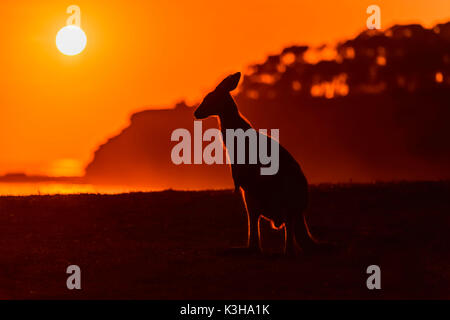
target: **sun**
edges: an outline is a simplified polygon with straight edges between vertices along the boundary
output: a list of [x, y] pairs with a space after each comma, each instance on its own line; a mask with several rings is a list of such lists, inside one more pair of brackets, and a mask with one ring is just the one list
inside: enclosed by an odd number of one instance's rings
[[87, 41], [87, 37], [83, 30], [79, 27], [74, 25], [66, 26], [59, 30], [56, 37], [56, 45], [59, 51], [64, 54], [70, 56], [76, 55], [80, 53], [85, 49]]

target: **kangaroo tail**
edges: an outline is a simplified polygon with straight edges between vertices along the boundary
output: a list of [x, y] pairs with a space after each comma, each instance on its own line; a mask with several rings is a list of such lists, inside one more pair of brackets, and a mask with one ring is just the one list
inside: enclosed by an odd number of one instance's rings
[[330, 242], [320, 241], [313, 236], [310, 231], [307, 224], [304, 213], [300, 214], [302, 215], [298, 215], [294, 225], [295, 240], [302, 250], [306, 253], [323, 252], [330, 251], [336, 246]]
[[296, 216], [294, 227], [295, 239], [297, 243], [302, 249], [306, 251], [312, 250], [319, 244], [318, 240], [313, 237], [307, 225], [305, 218], [303, 214]]

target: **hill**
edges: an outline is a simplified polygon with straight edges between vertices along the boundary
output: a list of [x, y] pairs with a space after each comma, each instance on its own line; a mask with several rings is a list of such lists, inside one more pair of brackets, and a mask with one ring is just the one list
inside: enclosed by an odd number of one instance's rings
[[[427, 29], [419, 25], [394, 26], [384, 31], [365, 31], [354, 38], [336, 45], [313, 48], [306, 46], [293, 46], [285, 49], [278, 55], [269, 56], [264, 63], [250, 66], [245, 75], [236, 97], [240, 110], [256, 128], [280, 128], [280, 140], [302, 165], [309, 180], [314, 183], [323, 182], [394, 180], [437, 180], [450, 178], [450, 128], [448, 124], [450, 117], [450, 22]], [[132, 116], [130, 126], [98, 148], [91, 163], [86, 167], [86, 178], [93, 183], [109, 183], [142, 185], [160, 188], [194, 189], [232, 187], [227, 166], [187, 165], [175, 166], [170, 160], [170, 152], [175, 142], [170, 141], [171, 132], [178, 128], [193, 129], [193, 107], [180, 103], [172, 109], [143, 111]], [[212, 118], [204, 127], [213, 127], [217, 124]]]

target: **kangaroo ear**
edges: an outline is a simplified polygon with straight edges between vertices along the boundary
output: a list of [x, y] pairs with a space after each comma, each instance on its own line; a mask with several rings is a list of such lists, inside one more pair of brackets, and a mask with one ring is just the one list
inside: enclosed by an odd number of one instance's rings
[[234, 90], [237, 86], [239, 82], [241, 75], [240, 71], [239, 73], [238, 71], [237, 73], [230, 75], [226, 78], [218, 85], [216, 89], [228, 91], [228, 92]]

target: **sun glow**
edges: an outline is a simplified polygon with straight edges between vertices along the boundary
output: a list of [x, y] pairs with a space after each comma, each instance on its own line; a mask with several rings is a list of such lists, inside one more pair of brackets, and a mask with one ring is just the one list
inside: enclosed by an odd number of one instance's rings
[[85, 49], [87, 41], [87, 37], [82, 29], [78, 27], [73, 25], [69, 25], [62, 28], [58, 33], [56, 37], [56, 45], [59, 51], [64, 54], [71, 56], [76, 55], [80, 53]]

